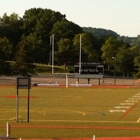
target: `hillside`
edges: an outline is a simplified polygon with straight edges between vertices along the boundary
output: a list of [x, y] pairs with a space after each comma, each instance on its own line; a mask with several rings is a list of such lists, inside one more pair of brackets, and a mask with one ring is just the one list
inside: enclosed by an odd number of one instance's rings
[[93, 34], [94, 36], [99, 37], [103, 36], [107, 36], [120, 37], [118, 36], [120, 35], [115, 32], [114, 31], [101, 28], [97, 28], [87, 27], [83, 27], [83, 31], [85, 32], [89, 32]]

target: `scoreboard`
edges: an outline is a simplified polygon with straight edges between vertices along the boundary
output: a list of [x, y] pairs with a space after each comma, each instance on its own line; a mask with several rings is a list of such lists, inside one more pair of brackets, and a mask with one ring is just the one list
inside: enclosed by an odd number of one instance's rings
[[74, 72], [76, 77], [79, 78], [77, 77], [81, 78], [79, 77], [84, 78], [103, 78], [104, 72], [104, 65], [101, 63], [87, 62], [82, 62], [81, 65], [77, 64], [78, 65], [74, 65]]

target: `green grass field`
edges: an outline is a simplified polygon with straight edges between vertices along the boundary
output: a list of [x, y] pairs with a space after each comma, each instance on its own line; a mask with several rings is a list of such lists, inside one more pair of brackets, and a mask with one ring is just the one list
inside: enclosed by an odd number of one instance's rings
[[140, 136], [140, 124], [139, 120], [140, 116], [140, 107], [139, 103], [140, 99], [140, 89], [136, 88], [119, 89], [115, 89], [103, 88], [105, 89], [97, 88], [55, 88], [37, 87], [33, 87], [30, 91], [30, 121], [31, 122], [27, 123], [27, 98], [24, 97], [27, 96], [27, 89], [19, 90], [19, 96], [22, 96], [19, 100], [19, 123], [16, 122], [16, 87], [11, 87], [1, 86], [0, 89], [0, 135], [5, 135], [5, 125], [7, 121], [11, 126], [11, 137], [16, 138], [80, 138], [92, 138], [93, 134], [97, 137], [109, 137], [136, 136]]

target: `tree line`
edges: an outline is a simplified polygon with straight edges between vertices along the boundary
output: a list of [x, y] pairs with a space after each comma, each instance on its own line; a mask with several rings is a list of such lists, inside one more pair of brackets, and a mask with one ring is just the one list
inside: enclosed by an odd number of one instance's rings
[[68, 20], [65, 15], [62, 14], [49, 9], [35, 8], [31, 8], [33, 9], [26, 10], [23, 17], [19, 17], [17, 13], [13, 13], [9, 16], [5, 13], [0, 19], [0, 75], [11, 75], [18, 74], [22, 75], [33, 74], [36, 66], [35, 64], [38, 63], [51, 65], [52, 52], [52, 48], [50, 39], [54, 34], [54, 61], [55, 65], [64, 65], [65, 69], [69, 66], [74, 66], [75, 63], [79, 61], [79, 56], [80, 36], [81, 34], [81, 46], [82, 62], [103, 62], [107, 71], [114, 68], [124, 76], [132, 75], [136, 77], [140, 77], [140, 73], [139, 69], [140, 65], [139, 46], [139, 35], [137, 39], [126, 37], [121, 37], [116, 33], [112, 31], [105, 33], [107, 31], [100, 29], [103, 34], [99, 35], [99, 31], [93, 32], [93, 28], [83, 28], [76, 24]]

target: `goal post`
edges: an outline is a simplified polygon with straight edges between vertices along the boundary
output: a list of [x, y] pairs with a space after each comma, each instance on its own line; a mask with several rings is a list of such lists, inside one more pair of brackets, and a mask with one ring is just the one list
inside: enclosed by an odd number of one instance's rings
[[93, 140], [95, 140], [95, 135], [93, 135]]
[[66, 88], [68, 88], [68, 75], [66, 73]]
[[6, 124], [6, 137], [10, 138], [10, 134], [11, 134], [10, 130], [10, 126], [8, 122]]

